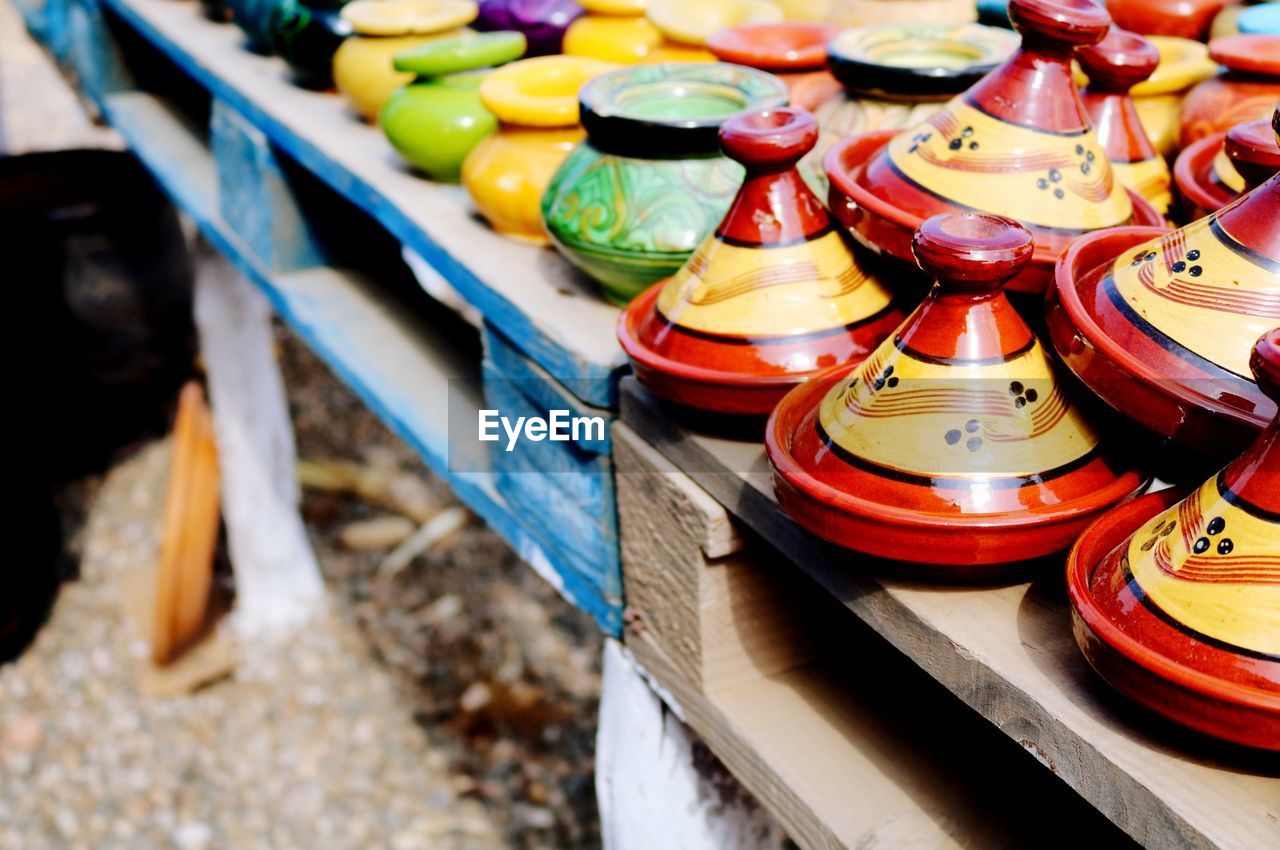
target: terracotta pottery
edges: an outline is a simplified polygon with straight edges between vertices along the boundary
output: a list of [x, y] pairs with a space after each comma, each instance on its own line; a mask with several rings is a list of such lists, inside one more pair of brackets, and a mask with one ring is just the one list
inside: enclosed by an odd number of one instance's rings
[[706, 46], [718, 59], [774, 73], [785, 82], [791, 93], [791, 105], [812, 111], [840, 91], [840, 86], [826, 68], [827, 44], [840, 30], [836, 25], [810, 22], [780, 23], [746, 24], [721, 29], [710, 36]]
[[546, 230], [564, 257], [600, 283], [609, 300], [623, 305], [650, 284], [674, 274], [722, 219], [742, 180], [742, 167], [720, 154], [719, 128], [731, 116], [744, 110], [783, 106], [788, 94], [781, 81], [768, 73], [724, 63], [687, 63], [628, 67], [600, 77], [583, 88], [579, 99], [587, 138], [558, 169], [541, 201]]
[[982, 581], [1007, 575], [1009, 566], [1066, 549], [1088, 522], [1141, 489], [1148, 479], [1120, 463], [1070, 397], [1071, 385], [1059, 380], [1052, 357], [1006, 298], [1002, 286], [1032, 260], [1033, 236], [1023, 225], [1003, 217], [973, 213], [950, 213], [926, 219], [912, 239], [919, 266], [938, 281], [918, 309], [858, 367], [834, 370], [796, 388], [779, 403], [766, 429], [766, 445], [779, 503], [799, 523], [830, 542], [874, 556], [935, 565], [926, 572], [961, 581]]
[[1151, 77], [1134, 85], [1130, 92], [1143, 125], [1158, 152], [1170, 159], [1177, 150], [1181, 102], [1186, 92], [1196, 84], [1218, 74], [1218, 66], [1209, 58], [1207, 46], [1199, 42], [1167, 36], [1149, 36], [1148, 40], [1156, 46], [1160, 54], [1160, 62]]
[[541, 218], [541, 198], [557, 169], [584, 135], [579, 123], [578, 90], [589, 80], [617, 67], [610, 63], [573, 56], [546, 56], [517, 61], [490, 73], [480, 86], [481, 101], [500, 120], [499, 130], [479, 143], [467, 156], [462, 165], [461, 179], [478, 211], [496, 231], [510, 237], [536, 244], [549, 243]]
[[1213, 133], [1227, 130], [1238, 124], [1269, 117], [1280, 96], [1280, 36], [1240, 35], [1214, 40], [1209, 46], [1210, 57], [1224, 67], [1224, 72], [1195, 86], [1187, 95], [1181, 106], [1179, 146], [1184, 148]]
[[1249, 369], [1250, 341], [1280, 321], [1280, 176], [1274, 178], [1216, 213], [1170, 233], [1147, 228], [1123, 228], [1089, 235], [1074, 242], [1059, 261], [1047, 316], [1053, 344], [1070, 369], [1104, 400], [1145, 427], [1214, 458], [1237, 452], [1275, 415], [1275, 406], [1251, 380]]
[[1235, 23], [1239, 32], [1245, 34], [1280, 35], [1280, 2], [1272, 1], [1241, 9], [1235, 19]]
[[274, 6], [270, 21], [271, 49], [289, 65], [296, 82], [303, 86], [318, 89], [327, 89], [333, 86], [332, 67], [333, 57], [342, 44], [353, 32], [351, 26], [341, 18], [340, 9], [315, 6], [285, 0]]
[[817, 122], [809, 112], [786, 107], [741, 113], [725, 123], [719, 133], [725, 152], [745, 167], [747, 177], [719, 227], [672, 278], [654, 285], [628, 306], [619, 319], [618, 336], [641, 382], [657, 395], [685, 406], [723, 414], [766, 415], [788, 389], [833, 365], [861, 361], [902, 319], [888, 288], [855, 255], [814, 194], [806, 187], [795, 165], [817, 140]]
[[486, 74], [481, 70], [515, 60], [524, 53], [526, 38], [519, 32], [498, 32], [436, 41], [399, 55], [395, 59], [395, 69], [416, 75], [415, 81], [399, 89], [387, 100], [379, 114], [379, 124], [393, 147], [423, 174], [436, 181], [458, 181], [464, 159], [481, 141], [497, 129], [498, 120], [481, 102], [479, 88]]
[[977, 18], [974, 0], [834, 0], [827, 16], [828, 21], [846, 27], [856, 27], [883, 24], [916, 24], [927, 22], [934, 24], [955, 26], [975, 22]]
[[927, 216], [962, 209], [1000, 211], [1031, 227], [1036, 240], [1034, 259], [1010, 285], [1011, 289], [1040, 293], [1051, 280], [1053, 261], [1073, 238], [1090, 231], [1132, 223], [1159, 225], [1163, 219], [1145, 200], [1116, 181], [1072, 78], [1071, 58], [1076, 47], [1100, 42], [1111, 25], [1106, 12], [1089, 0], [1012, 0], [1009, 17], [1022, 35], [1022, 45], [1007, 61], [921, 125], [898, 133], [880, 131], [853, 136], [832, 147], [825, 159], [832, 212], [863, 241], [905, 261], [910, 259], [911, 234]]
[[1196, 142], [1180, 154], [1175, 166], [1175, 178], [1188, 221], [1201, 218], [1226, 206], [1242, 193], [1259, 185], [1280, 169], [1280, 150], [1277, 146], [1269, 122], [1262, 120], [1239, 125], [1227, 133], [1218, 133]]
[[465, 31], [461, 27], [475, 19], [478, 10], [474, 0], [355, 0], [342, 8], [342, 16], [356, 34], [346, 39], [334, 54], [332, 72], [335, 85], [364, 120], [374, 123], [384, 102], [397, 89], [413, 80], [413, 75], [395, 70], [393, 63], [395, 55], [437, 39], [456, 36]]
[[661, 32], [642, 15], [621, 16], [589, 13], [573, 22], [568, 29], [563, 42], [563, 52], [567, 55], [574, 55], [622, 64], [631, 64], [644, 61], [664, 43], [665, 39]]
[[1097, 44], [1080, 49], [1076, 56], [1089, 79], [1089, 84], [1082, 93], [1082, 98], [1096, 132], [1098, 140], [1111, 162], [1115, 176], [1122, 184], [1142, 195], [1162, 215], [1167, 213], [1172, 200], [1170, 171], [1165, 160], [1156, 150], [1146, 133], [1129, 92], [1134, 84], [1150, 77], [1159, 63], [1159, 52], [1146, 38], [1113, 27], [1107, 37]]
[[1117, 26], [1133, 32], [1148, 35], [1166, 35], [1203, 41], [1207, 38], [1210, 27], [1216, 15], [1226, 6], [1239, 2], [1239, 0], [1107, 0], [1106, 6]]
[[828, 64], [843, 89], [816, 109], [821, 131], [819, 143], [802, 164], [802, 171], [813, 187], [825, 198], [828, 183], [822, 164], [826, 151], [843, 137], [868, 131], [899, 129], [917, 125], [941, 109], [948, 99], [970, 87], [1003, 61], [1018, 46], [1017, 36], [1008, 30], [973, 24], [915, 24], [877, 24], [843, 31], [828, 43]]
[[[1144, 497], [1105, 516], [1083, 534], [1068, 558], [1067, 582], [1076, 639], [1089, 662], [1111, 685], [1155, 712], [1199, 732], [1252, 747], [1280, 752], [1280, 422], [1273, 421], [1245, 453], [1181, 501], [1168, 491]], [[1280, 327], [1258, 340], [1250, 362], [1257, 384], [1275, 403], [1280, 402]]]
[[561, 52], [565, 32], [571, 24], [585, 13], [583, 7], [573, 0], [480, 0], [478, 7], [478, 16], [472, 26], [476, 30], [486, 32], [514, 31], [522, 33], [527, 40], [526, 54], [530, 56], [557, 54]]

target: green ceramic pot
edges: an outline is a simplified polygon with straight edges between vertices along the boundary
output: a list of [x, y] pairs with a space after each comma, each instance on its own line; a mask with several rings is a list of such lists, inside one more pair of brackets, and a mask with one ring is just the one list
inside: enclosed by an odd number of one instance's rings
[[248, 45], [253, 50], [264, 53], [270, 52], [272, 36], [271, 19], [276, 6], [293, 0], [227, 0], [227, 5], [234, 23], [246, 34]]
[[554, 244], [569, 261], [600, 283], [608, 300], [623, 305], [651, 284], [675, 273], [724, 216], [743, 179], [742, 167], [720, 154], [718, 132], [725, 120], [744, 109], [783, 106], [789, 97], [784, 83], [769, 73], [722, 63], [669, 63], [628, 67], [599, 77], [582, 87], [579, 110], [587, 136], [557, 171], [542, 200], [542, 216]]
[[497, 118], [481, 103], [478, 88], [490, 67], [512, 61], [524, 54], [526, 38], [516, 31], [467, 35], [429, 43], [396, 56], [394, 63], [396, 70], [418, 74], [418, 79], [394, 92], [380, 110], [379, 123], [388, 139], [401, 155], [429, 178], [443, 182], [457, 182], [462, 163], [474, 147], [498, 128]]
[[325, 89], [333, 86], [332, 67], [333, 57], [340, 45], [353, 31], [350, 25], [340, 17], [340, 8], [326, 8], [284, 0], [274, 7], [270, 19], [271, 47], [290, 67], [298, 83], [311, 88]]

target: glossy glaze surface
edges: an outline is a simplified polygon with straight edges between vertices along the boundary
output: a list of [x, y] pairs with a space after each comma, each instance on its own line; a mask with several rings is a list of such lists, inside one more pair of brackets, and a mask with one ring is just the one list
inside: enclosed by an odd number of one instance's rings
[[1274, 403], [1260, 392], [1249, 372], [1250, 342], [1280, 322], [1280, 175], [1219, 211], [1167, 235], [1140, 229], [1126, 229], [1088, 236], [1074, 243], [1057, 265], [1054, 298], [1047, 317], [1054, 345], [1069, 367], [1104, 400], [1150, 429], [1217, 458], [1236, 451], [1275, 415]]
[[751, 23], [777, 23], [783, 20], [783, 10], [771, 0], [652, 0], [646, 12], [648, 18], [669, 40], [687, 45], [703, 46], [714, 32], [723, 28]]
[[534, 56], [561, 53], [565, 32], [571, 24], [585, 13], [583, 7], [573, 0], [480, 0], [478, 17], [472, 25], [474, 29], [487, 32], [512, 31], [522, 33], [528, 41], [527, 55]]
[[1195, 86], [1187, 95], [1181, 106], [1179, 144], [1183, 149], [1204, 137], [1248, 121], [1268, 118], [1280, 99], [1280, 36], [1252, 35], [1239, 35], [1215, 40], [1209, 44], [1210, 58], [1224, 66], [1224, 72]]
[[726, 154], [744, 166], [747, 175], [718, 228], [673, 277], [650, 288], [627, 308], [619, 322], [619, 338], [643, 382], [657, 394], [687, 406], [714, 411], [750, 414], [766, 414], [788, 388], [826, 368], [860, 360], [902, 319], [886, 286], [859, 260], [794, 166], [817, 140], [817, 123], [810, 113], [790, 108], [745, 112], [729, 120], [719, 132]]
[[1179, 129], [1179, 113], [1183, 96], [1194, 85], [1215, 75], [1219, 67], [1209, 58], [1207, 46], [1198, 41], [1159, 35], [1147, 37], [1160, 51], [1161, 60], [1151, 77], [1135, 85], [1130, 91], [1147, 134], [1159, 153], [1167, 158], [1177, 151]]
[[332, 64], [334, 55], [346, 38], [352, 34], [352, 30], [336, 9], [315, 7], [294, 2], [281, 2], [274, 7], [270, 22], [271, 36], [271, 49], [288, 64], [297, 82], [305, 87], [324, 89], [333, 87]]
[[923, 303], [861, 366], [824, 376], [791, 392], [777, 407], [765, 435], [780, 503], [802, 524], [832, 542], [876, 556], [953, 566], [952, 579], [989, 579], [987, 567], [1025, 560], [1066, 548], [1091, 517], [1133, 494], [1146, 480], [1109, 455], [1098, 432], [1072, 401], [1069, 385], [1059, 380], [1051, 356], [1005, 297], [1002, 286], [1032, 258], [1032, 235], [1016, 221], [995, 216], [956, 212], [928, 219], [912, 239], [919, 265], [938, 281]]
[[994, 210], [1023, 222], [1036, 233], [1036, 258], [1012, 287], [1037, 292], [1047, 284], [1051, 262], [1073, 237], [1095, 230], [1140, 221], [1158, 224], [1159, 214], [1116, 180], [1109, 161], [1094, 132], [1072, 77], [1071, 59], [1076, 47], [1100, 42], [1110, 26], [1106, 12], [1088, 0], [1012, 0], [1009, 15], [1022, 36], [1022, 45], [1007, 61], [922, 124], [884, 140], [882, 135], [855, 136], [831, 149], [826, 159], [833, 211], [866, 240], [905, 261], [910, 233], [926, 217], [955, 209]]
[[747, 24], [719, 29], [708, 38], [707, 48], [721, 61], [739, 64], [774, 73], [787, 84], [793, 105], [813, 112], [841, 89], [826, 67], [828, 42], [841, 30], [835, 25], [813, 22], [785, 22], [780, 23]]
[[[1250, 746], [1280, 751], [1280, 485], [1280, 422], [1272, 422], [1243, 455], [1181, 500], [1150, 496], [1120, 516], [1105, 519], [1086, 532], [1068, 560], [1068, 582], [1077, 639], [1090, 662], [1116, 687], [1157, 712], [1200, 731]], [[1280, 327], [1258, 340], [1250, 359], [1256, 382], [1274, 401], [1280, 401]]]
[[1124, 185], [1144, 196], [1161, 215], [1166, 214], [1172, 202], [1171, 175], [1166, 161], [1159, 155], [1143, 127], [1130, 91], [1134, 85], [1149, 78], [1157, 67], [1160, 57], [1157, 48], [1144, 37], [1113, 27], [1101, 43], [1080, 49], [1076, 56], [1090, 82], [1081, 95], [1100, 144], [1110, 160], [1117, 179]]
[[925, 21], [937, 24], [955, 26], [975, 22], [978, 16], [973, 0], [894, 0], [833, 0], [826, 20], [847, 27], [856, 27], [883, 24], [917, 24]]
[[718, 130], [731, 115], [746, 109], [785, 105], [788, 92], [776, 77], [759, 71], [718, 63], [629, 67], [598, 78], [582, 90], [581, 102], [588, 139], [564, 161], [542, 199], [542, 212], [548, 232], [564, 256], [601, 284], [609, 300], [624, 304], [647, 286], [676, 272], [724, 215], [742, 180], [742, 168], [720, 154]]
[[1239, 2], [1239, 0], [1108, 0], [1106, 6], [1117, 26], [1133, 32], [1149, 35], [1165, 35], [1203, 41], [1207, 36], [1214, 17], [1226, 6]]
[[574, 21], [567, 30], [563, 43], [564, 54], [591, 58], [623, 64], [633, 64], [645, 60], [662, 45], [665, 39], [659, 30], [642, 15], [620, 16], [589, 14]]

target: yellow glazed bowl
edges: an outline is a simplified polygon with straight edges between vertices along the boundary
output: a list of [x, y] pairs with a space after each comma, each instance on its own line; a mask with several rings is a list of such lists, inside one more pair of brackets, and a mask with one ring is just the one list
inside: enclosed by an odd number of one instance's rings
[[776, 0], [777, 4], [783, 11], [785, 20], [789, 21], [810, 22], [824, 22], [828, 20], [833, 6], [833, 0]]
[[562, 50], [564, 54], [624, 64], [633, 64], [644, 60], [665, 41], [663, 35], [643, 15], [627, 16], [615, 16], [595, 14], [589, 14], [575, 20], [565, 33]]
[[655, 0], [650, 4], [647, 14], [650, 21], [670, 40], [685, 45], [703, 46], [711, 34], [722, 28], [751, 23], [770, 23], [783, 21], [783, 10], [771, 0]]
[[901, 23], [962, 24], [976, 22], [977, 16], [975, 0], [832, 0], [827, 17], [829, 22], [849, 27], [858, 27], [879, 24]]
[[396, 89], [414, 80], [412, 74], [395, 71], [392, 60], [396, 54], [433, 40], [468, 32], [463, 26], [477, 17], [478, 7], [475, 0], [355, 0], [342, 8], [340, 14], [356, 34], [346, 39], [334, 54], [333, 73], [335, 85], [366, 121], [375, 122], [383, 104]]
[[1182, 99], [1187, 90], [1199, 82], [1215, 75], [1218, 69], [1216, 64], [1209, 58], [1207, 45], [1192, 40], [1168, 36], [1146, 36], [1157, 48], [1161, 56], [1160, 64], [1149, 79], [1136, 85], [1131, 91], [1143, 127], [1159, 153], [1167, 157], [1176, 150], [1179, 127], [1179, 110]]
[[476, 207], [496, 231], [511, 237], [540, 244], [548, 244], [541, 216], [541, 197], [561, 163], [585, 134], [578, 124], [578, 91], [583, 84], [598, 75], [616, 69], [618, 65], [584, 57], [562, 55], [538, 57], [514, 62], [490, 73], [480, 87], [480, 99], [501, 122], [498, 132], [473, 149], [462, 165], [461, 178]]
[[677, 62], [714, 62], [718, 60], [715, 54], [702, 47], [670, 41], [665, 42], [652, 52], [644, 61], [648, 63]]
[[649, 5], [649, 0], [579, 0], [579, 4], [590, 14], [595, 14], [615, 16], [638, 16], [644, 14]]

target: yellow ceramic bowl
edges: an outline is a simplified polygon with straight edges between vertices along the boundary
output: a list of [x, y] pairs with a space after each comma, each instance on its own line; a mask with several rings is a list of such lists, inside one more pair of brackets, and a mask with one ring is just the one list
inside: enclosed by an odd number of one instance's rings
[[824, 22], [828, 20], [832, 10], [833, 0], [776, 0], [777, 4], [783, 11], [785, 20], [789, 21], [812, 22]]
[[614, 63], [578, 56], [557, 55], [538, 57], [514, 62], [492, 72], [480, 86], [480, 96], [485, 105], [504, 123], [533, 127], [563, 127], [576, 125], [578, 121], [578, 91], [585, 82], [617, 67]]
[[715, 62], [719, 59], [708, 50], [702, 47], [670, 41], [666, 41], [652, 52], [643, 62], [648, 63], [681, 62]]
[[478, 15], [478, 4], [473, 0], [355, 0], [342, 8], [341, 17], [350, 24], [357, 34], [368, 36], [400, 36], [433, 33], [457, 28], [472, 22]]
[[647, 12], [648, 19], [670, 40], [688, 45], [704, 45], [711, 34], [722, 28], [751, 23], [771, 23], [783, 20], [783, 10], [771, 0], [654, 0]]
[[477, 209], [498, 233], [517, 239], [538, 244], [548, 244], [541, 214], [541, 199], [554, 174], [584, 133], [580, 127], [554, 128], [548, 129], [504, 126], [498, 132], [481, 142], [467, 157], [462, 166], [461, 179]]
[[374, 122], [383, 104], [398, 88], [414, 80], [414, 74], [395, 71], [392, 62], [396, 54], [434, 40], [454, 36], [469, 30], [455, 30], [429, 35], [412, 35], [389, 37], [352, 36], [346, 39], [336, 51], [333, 61], [333, 75], [336, 87], [366, 121]]
[[896, 23], [911, 23], [962, 24], [976, 22], [977, 14], [974, 0], [859, 0], [833, 0], [826, 18], [829, 22], [849, 27]]
[[632, 16], [643, 15], [649, 5], [649, 0], [579, 0], [579, 4], [590, 14], [595, 14], [617, 16]]
[[1134, 87], [1131, 91], [1144, 129], [1158, 151], [1165, 156], [1171, 155], [1176, 149], [1179, 130], [1179, 112], [1182, 99], [1187, 90], [1199, 82], [1215, 75], [1218, 70], [1217, 65], [1209, 58], [1207, 45], [1192, 40], [1167, 36], [1147, 36], [1160, 52], [1161, 60], [1152, 77]]
[[632, 64], [644, 60], [665, 41], [664, 36], [643, 16], [614, 16], [589, 14], [575, 20], [565, 33], [562, 50], [564, 54], [591, 58], [624, 64]]

